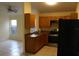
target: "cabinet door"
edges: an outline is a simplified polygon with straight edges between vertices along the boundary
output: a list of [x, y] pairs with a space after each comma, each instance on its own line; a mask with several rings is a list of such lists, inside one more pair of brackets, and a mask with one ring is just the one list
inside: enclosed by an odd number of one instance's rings
[[33, 52], [34, 54], [35, 50], [36, 40], [36, 38], [30, 38], [30, 44], [31, 52]]
[[30, 27], [35, 27], [35, 15], [31, 15], [30, 23]]
[[71, 13], [70, 17], [72, 18], [70, 19], [77, 19], [78, 17], [78, 13]]
[[31, 50], [30, 41], [30, 37], [27, 35], [25, 35], [25, 50], [26, 52], [30, 52]]
[[35, 43], [35, 52], [36, 52], [41, 48], [40, 43], [40, 39], [38, 38], [40, 37], [36, 38]]
[[48, 17], [39, 17], [39, 27], [42, 28], [49, 28], [50, 26], [50, 21]]
[[48, 32], [44, 32], [43, 35], [43, 41], [46, 45], [48, 42]]
[[30, 28], [30, 14], [26, 14], [24, 15], [25, 19], [25, 25], [24, 23], [25, 27], [26, 28]]
[[38, 51], [40, 47], [39, 41], [40, 43], [39, 38], [35, 37], [37, 38], [31, 38], [30, 43], [31, 41], [30, 45], [32, 54], [33, 53], [34, 53]]
[[35, 15], [27, 14], [23, 15], [25, 16], [25, 28], [30, 28], [35, 27]]
[[48, 34], [45, 32], [43, 32], [40, 36], [40, 43], [43, 45], [48, 43]]

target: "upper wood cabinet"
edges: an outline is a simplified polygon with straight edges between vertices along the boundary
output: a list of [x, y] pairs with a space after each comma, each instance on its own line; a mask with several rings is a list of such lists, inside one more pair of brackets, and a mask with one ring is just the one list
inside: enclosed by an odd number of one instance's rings
[[49, 28], [50, 26], [50, 22], [49, 17], [41, 16], [39, 18], [39, 27], [42, 28]]
[[30, 14], [28, 13], [29, 14], [24, 14], [25, 18], [25, 28], [30, 28], [35, 27], [35, 15]]
[[30, 26], [30, 14], [24, 14], [24, 16], [25, 20], [24, 18], [25, 25], [24, 23], [25, 27], [26, 28], [30, 28], [29, 24]]
[[70, 17], [72, 18], [70, 19], [78, 19], [78, 13], [71, 13]]
[[31, 15], [30, 18], [30, 27], [35, 27], [35, 15]]

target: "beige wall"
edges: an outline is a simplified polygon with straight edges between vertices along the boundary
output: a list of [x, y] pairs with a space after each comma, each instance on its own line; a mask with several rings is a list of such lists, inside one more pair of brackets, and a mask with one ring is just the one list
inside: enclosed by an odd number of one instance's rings
[[29, 2], [25, 2], [24, 5], [24, 13], [31, 13], [32, 12], [31, 9], [31, 3]]
[[36, 15], [35, 16], [35, 26], [37, 32], [39, 29], [39, 12], [37, 11], [38, 10], [32, 7], [32, 14]]
[[[23, 3], [20, 3], [18, 12], [17, 13], [11, 12], [9, 12], [9, 20], [13, 20], [13, 19], [17, 20], [17, 34], [13, 37], [11, 37], [12, 39], [21, 40], [22, 42], [23, 38], [24, 37], [20, 37], [24, 35], [24, 7]], [[10, 36], [12, 36], [11, 34]], [[18, 35], [18, 33], [19, 33], [19, 34]]]
[[78, 20], [79, 18], [79, 4], [78, 2], [76, 11], [78, 14]]
[[17, 40], [22, 43], [23, 46], [21, 47], [23, 47], [22, 54], [25, 50], [25, 45], [24, 32], [24, 3], [20, 3], [18, 12], [16, 13], [9, 13], [9, 17], [10, 19], [8, 20], [16, 19], [17, 21], [17, 34], [13, 35], [10, 35], [10, 38], [13, 39]]
[[[38, 32], [39, 24], [38, 25], [39, 21], [38, 17], [39, 19], [38, 12], [35, 8], [33, 8], [30, 2], [25, 2], [24, 5], [24, 13], [30, 13], [35, 15], [35, 27]], [[25, 32], [28, 33], [29, 33], [29, 29], [26, 29]]]
[[[25, 2], [24, 5], [24, 13], [30, 13], [35, 15], [35, 27], [38, 32], [39, 26], [39, 16], [38, 11], [34, 8], [32, 6], [30, 2]], [[28, 33], [30, 32], [29, 29], [25, 29], [25, 32]]]
[[39, 16], [40, 15], [36, 14], [35, 23], [35, 27], [38, 32], [39, 29]]
[[9, 23], [8, 12], [6, 8], [6, 6], [0, 6], [0, 41], [3, 40], [1, 41], [8, 39], [9, 39]]
[[[29, 2], [24, 2], [24, 13], [32, 13], [32, 9], [31, 11], [32, 7], [31, 9], [31, 3]], [[31, 31], [28, 29], [24, 29], [25, 34], [29, 33]]]
[[59, 12], [47, 13], [41, 13], [38, 15], [43, 16], [62, 16], [71, 15], [69, 14], [76, 12], [74, 11], [69, 11], [67, 12]]

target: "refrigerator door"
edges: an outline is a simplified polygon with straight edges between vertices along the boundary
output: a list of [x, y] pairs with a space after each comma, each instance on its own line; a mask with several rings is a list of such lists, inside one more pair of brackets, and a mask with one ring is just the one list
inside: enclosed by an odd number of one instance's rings
[[65, 20], [61, 19], [59, 21], [59, 38], [58, 47], [58, 51], [57, 55], [60, 56], [77, 56], [78, 55], [79, 47], [78, 48], [79, 42], [79, 20], [70, 20], [72, 19], [68, 20], [64, 19]]

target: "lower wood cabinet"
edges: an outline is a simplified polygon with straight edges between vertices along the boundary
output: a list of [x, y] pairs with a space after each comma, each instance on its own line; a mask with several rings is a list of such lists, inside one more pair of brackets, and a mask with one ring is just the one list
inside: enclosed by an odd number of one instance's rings
[[32, 37], [29, 35], [25, 35], [25, 50], [26, 52], [35, 53], [42, 47], [46, 44], [48, 43], [48, 37], [47, 33], [41, 33], [40, 35], [39, 33], [37, 37]]

